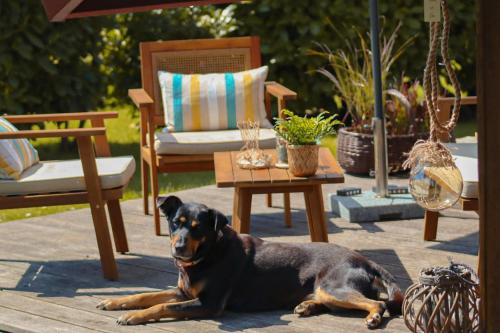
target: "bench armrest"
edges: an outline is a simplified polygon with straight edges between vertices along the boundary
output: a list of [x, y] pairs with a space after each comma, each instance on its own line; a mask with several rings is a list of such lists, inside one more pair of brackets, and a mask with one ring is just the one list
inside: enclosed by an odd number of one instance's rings
[[59, 121], [82, 120], [86, 120], [109, 119], [118, 117], [118, 112], [79, 112], [77, 113], [49, 114], [18, 115], [8, 115], [2, 116], [7, 120], [12, 123], [35, 123], [51, 121]]
[[131, 99], [135, 105], [139, 108], [143, 106], [149, 105], [154, 103], [153, 99], [152, 99], [144, 89], [128, 89], [128, 94]]
[[106, 129], [103, 127], [97, 127], [93, 128], [69, 129], [45, 130], [26, 130], [14, 132], [0, 132], [0, 139], [9, 139], [32, 138], [37, 138], [60, 137], [86, 137], [104, 135], [106, 134]]
[[272, 81], [268, 82], [266, 82], [266, 92], [271, 95], [279, 99], [285, 100], [289, 100], [296, 99], [297, 97], [297, 93], [276, 82]]

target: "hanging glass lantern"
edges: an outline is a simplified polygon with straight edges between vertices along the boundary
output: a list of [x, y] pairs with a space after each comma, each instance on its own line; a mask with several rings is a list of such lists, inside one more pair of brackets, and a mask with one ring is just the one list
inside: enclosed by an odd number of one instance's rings
[[410, 193], [418, 204], [427, 210], [436, 211], [449, 208], [455, 204], [459, 199], [461, 195], [463, 187], [463, 183], [462, 176], [459, 169], [454, 165], [444, 166], [436, 165], [429, 163], [418, 163], [411, 170], [409, 183]]

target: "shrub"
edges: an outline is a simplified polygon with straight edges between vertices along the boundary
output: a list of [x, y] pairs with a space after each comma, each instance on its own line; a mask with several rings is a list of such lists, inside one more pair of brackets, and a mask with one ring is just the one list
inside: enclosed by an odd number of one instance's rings
[[61, 23], [49, 23], [39, 0], [27, 0], [23, 1], [0, 1], [0, 113], [13, 114], [67, 112], [85, 111], [95, 108], [100, 102], [103, 95], [103, 80], [99, 69], [100, 61], [98, 55], [100, 50], [99, 33], [102, 26], [106, 24], [107, 18], [98, 18], [83, 20], [73, 20]]
[[198, 11], [190, 8], [177, 8], [179, 9], [116, 15], [113, 19], [113, 24], [103, 29], [100, 36], [103, 44], [101, 53], [102, 63], [102, 74], [105, 78], [107, 87], [106, 92], [109, 104], [116, 104], [128, 102], [127, 91], [131, 88], [141, 87], [139, 43], [145, 41], [167, 40], [201, 38], [207, 38], [212, 37], [205, 28], [197, 26]]
[[[362, 31], [369, 31], [369, 20], [368, 1], [320, 0], [299, 1], [277, 0], [261, 0], [237, 5], [234, 12], [237, 27], [233, 35], [259, 35], [261, 39], [264, 62], [270, 64], [270, 77], [297, 91], [299, 95], [299, 107], [304, 108], [308, 106], [315, 105], [335, 110], [336, 106], [332, 98], [331, 86], [327, 80], [314, 73], [317, 68], [323, 66], [325, 62], [306, 55], [306, 51], [312, 47], [314, 42], [324, 43], [334, 50], [344, 45], [344, 40], [356, 38], [354, 29], [342, 29], [354, 27]], [[409, 5], [407, 0], [396, 0], [392, 1], [379, 1], [380, 15], [385, 16], [387, 28], [394, 27], [401, 21], [400, 40], [406, 40], [418, 34], [414, 44], [406, 52], [394, 67], [394, 73], [403, 73], [410, 77], [418, 79], [422, 77], [428, 46], [428, 26], [423, 20], [423, 2], [413, 2]], [[476, 17], [471, 10], [476, 6], [474, 0], [450, 0], [449, 4], [452, 17], [452, 23], [450, 41], [450, 54], [463, 68], [458, 75], [464, 89], [473, 94], [475, 90], [475, 29]], [[328, 18], [345, 33], [341, 35], [333, 33], [328, 26]]]

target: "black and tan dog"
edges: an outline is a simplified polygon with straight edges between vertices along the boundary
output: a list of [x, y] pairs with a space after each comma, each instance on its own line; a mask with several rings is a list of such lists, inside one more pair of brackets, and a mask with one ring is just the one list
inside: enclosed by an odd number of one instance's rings
[[[336, 308], [358, 309], [367, 311], [366, 324], [370, 329], [379, 326], [386, 309], [392, 316], [401, 312], [402, 294], [394, 279], [385, 269], [354, 252], [336, 245], [320, 243], [296, 244], [269, 242], [247, 235], [239, 235], [228, 226], [228, 221], [224, 215], [201, 204], [183, 203], [175, 196], [158, 198], [158, 205], [167, 218], [170, 230], [172, 253], [180, 270], [177, 288], [165, 291], [141, 294], [103, 301], [97, 307], [104, 310], [145, 309], [120, 316], [118, 323], [124, 325], [133, 325], [163, 318], [197, 318], [218, 316], [226, 309], [232, 311], [260, 311], [293, 308], [298, 316], [308, 316]], [[378, 299], [380, 291], [386, 292], [389, 298], [384, 301]]]

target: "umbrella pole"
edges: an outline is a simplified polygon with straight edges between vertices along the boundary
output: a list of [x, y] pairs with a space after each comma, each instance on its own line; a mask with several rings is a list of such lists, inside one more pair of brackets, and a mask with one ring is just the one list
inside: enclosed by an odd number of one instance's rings
[[376, 194], [379, 197], [388, 197], [388, 169], [387, 146], [386, 132], [382, 96], [381, 67], [380, 61], [379, 36], [378, 0], [370, 0], [370, 21], [371, 39], [372, 61], [374, 81], [375, 111], [373, 121], [374, 143], [375, 162]]

